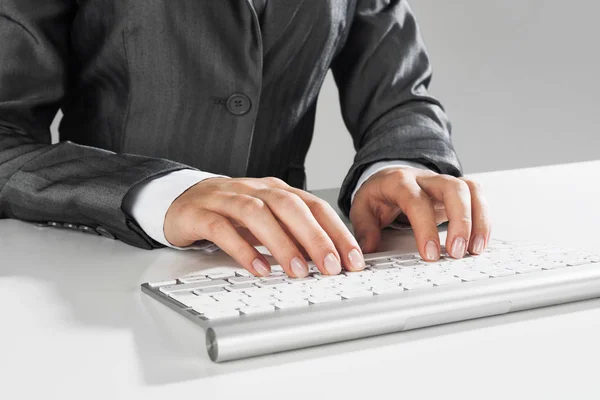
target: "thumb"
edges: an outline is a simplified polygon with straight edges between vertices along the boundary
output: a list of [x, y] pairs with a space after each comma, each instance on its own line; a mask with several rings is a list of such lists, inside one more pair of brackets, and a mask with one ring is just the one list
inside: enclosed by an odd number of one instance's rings
[[349, 216], [353, 226], [355, 236], [363, 253], [363, 254], [377, 252], [381, 238], [381, 230], [379, 226], [379, 220], [368, 205], [366, 201], [358, 203], [354, 202], [351, 208]]

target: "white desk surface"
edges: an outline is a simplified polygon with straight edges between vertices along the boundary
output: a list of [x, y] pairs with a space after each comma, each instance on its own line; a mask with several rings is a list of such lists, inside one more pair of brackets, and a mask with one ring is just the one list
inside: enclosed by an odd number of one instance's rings
[[[221, 364], [212, 363], [205, 354], [187, 354], [181, 347], [177, 329], [168, 329], [163, 322], [183, 318], [140, 293], [139, 283], [178, 276], [215, 265], [234, 265], [226, 255], [210, 255], [166, 249], [150, 251], [137, 249], [116, 241], [65, 230], [42, 228], [14, 220], [1, 220], [0, 233], [0, 398], [9, 399], [184, 399], [362, 399], [393, 398], [508, 399], [600, 399], [598, 363], [600, 356], [600, 299], [424, 329]], [[600, 222], [600, 161], [586, 163], [482, 174], [475, 176], [486, 188], [492, 207], [495, 237], [509, 239], [536, 239], [559, 245], [599, 251], [598, 226]], [[414, 245], [408, 233], [387, 232], [385, 247]], [[198, 344], [204, 341], [203, 333], [198, 329]]]

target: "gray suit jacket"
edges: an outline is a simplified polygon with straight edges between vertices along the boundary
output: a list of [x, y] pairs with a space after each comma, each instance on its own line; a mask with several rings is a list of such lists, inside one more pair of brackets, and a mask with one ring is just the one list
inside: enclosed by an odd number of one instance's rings
[[[430, 63], [412, 12], [405, 0], [269, 0], [260, 22], [250, 0], [1, 0], [0, 5], [0, 216], [40, 222], [53, 221], [93, 227], [135, 246], [147, 248], [159, 247], [122, 208], [123, 199], [134, 185], [167, 172], [189, 167], [236, 177], [276, 176], [296, 187], [305, 188], [304, 160], [312, 138], [317, 98], [326, 73], [331, 67], [339, 89], [343, 116], [358, 154], [344, 181], [338, 201], [342, 212], [349, 213], [351, 191], [363, 170], [373, 162], [390, 159], [404, 159], [418, 161], [442, 173], [460, 175], [460, 165], [451, 144], [449, 122], [439, 102], [426, 92], [431, 76]], [[63, 110], [59, 144], [51, 145], [49, 126], [59, 107]]]

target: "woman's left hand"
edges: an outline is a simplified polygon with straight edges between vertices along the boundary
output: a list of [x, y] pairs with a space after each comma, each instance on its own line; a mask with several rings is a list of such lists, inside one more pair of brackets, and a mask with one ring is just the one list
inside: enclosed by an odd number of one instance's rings
[[487, 203], [478, 184], [469, 179], [454, 177], [414, 168], [396, 167], [382, 170], [369, 177], [356, 193], [350, 212], [350, 219], [354, 228], [354, 233], [364, 253], [376, 252], [381, 236], [381, 229], [393, 222], [399, 215], [404, 214], [413, 228], [420, 255], [424, 259], [430, 261], [438, 260], [440, 256], [440, 242], [437, 225], [442, 222], [449, 221], [447, 236], [445, 245], [448, 252], [453, 258], [461, 258], [468, 252], [474, 255], [482, 253], [487, 245], [491, 229], [490, 217]]

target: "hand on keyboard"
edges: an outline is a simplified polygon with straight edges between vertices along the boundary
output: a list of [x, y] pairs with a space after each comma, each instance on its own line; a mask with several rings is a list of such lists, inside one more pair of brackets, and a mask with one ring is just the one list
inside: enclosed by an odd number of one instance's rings
[[387, 168], [372, 175], [357, 191], [350, 212], [350, 217], [357, 237], [364, 253], [376, 252], [380, 241], [381, 228], [390, 224], [400, 215], [406, 217], [413, 228], [419, 252], [422, 258], [429, 261], [439, 260], [440, 255], [440, 242], [437, 227], [438, 223], [449, 221], [448, 233], [445, 246], [449, 254], [455, 258], [462, 258], [468, 250], [473, 255], [481, 254], [485, 248], [489, 238], [491, 228], [487, 204], [477, 184], [468, 179], [453, 177], [415, 168]]
[[329, 275], [339, 274], [343, 267], [350, 271], [362, 270], [366, 265], [358, 243], [334, 210], [328, 203], [307, 192], [290, 186], [278, 178], [225, 178], [219, 177], [205, 180], [193, 186], [173, 202], [166, 215], [164, 229], [166, 239], [172, 244], [178, 246], [187, 246], [198, 240], [208, 239], [234, 258], [243, 267], [257, 276], [267, 276], [272, 271], [266, 258], [255, 249], [252, 245], [264, 245], [283, 268], [287, 275], [298, 278], [304, 277], [310, 272], [303, 251], [311, 258], [321, 273]]

